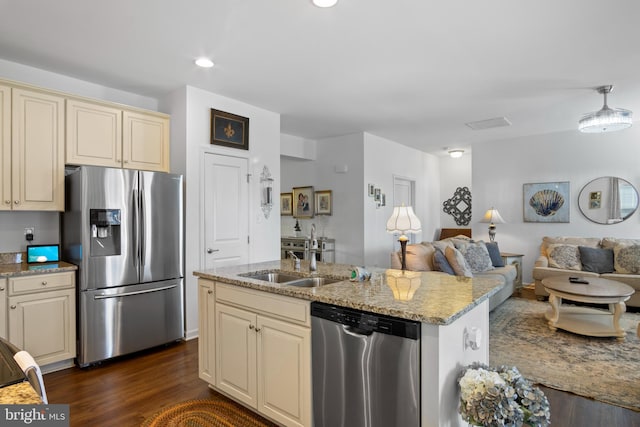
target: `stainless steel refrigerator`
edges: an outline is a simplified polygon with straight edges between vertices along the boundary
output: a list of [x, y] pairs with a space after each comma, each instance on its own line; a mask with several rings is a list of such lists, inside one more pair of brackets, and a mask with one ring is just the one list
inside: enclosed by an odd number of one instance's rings
[[66, 207], [62, 219], [62, 243], [64, 260], [78, 265], [78, 300], [77, 320], [78, 352], [77, 363], [83, 367], [99, 361], [160, 345], [184, 338], [184, 308], [183, 177], [173, 174], [98, 167], [82, 166], [68, 171], [65, 181]]

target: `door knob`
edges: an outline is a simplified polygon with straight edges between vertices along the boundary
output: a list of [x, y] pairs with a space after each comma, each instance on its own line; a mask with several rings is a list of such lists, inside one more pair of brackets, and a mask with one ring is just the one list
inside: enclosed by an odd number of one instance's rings
[[211, 254], [212, 253], [217, 252], [220, 250], [218, 249], [207, 248], [207, 253]]

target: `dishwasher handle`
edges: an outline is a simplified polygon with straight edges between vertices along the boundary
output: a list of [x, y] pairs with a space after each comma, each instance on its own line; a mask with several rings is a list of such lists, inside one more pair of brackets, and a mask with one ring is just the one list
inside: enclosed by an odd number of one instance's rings
[[344, 332], [349, 335], [357, 337], [367, 337], [373, 334], [374, 331], [370, 329], [365, 329], [353, 326], [345, 325], [341, 325]]

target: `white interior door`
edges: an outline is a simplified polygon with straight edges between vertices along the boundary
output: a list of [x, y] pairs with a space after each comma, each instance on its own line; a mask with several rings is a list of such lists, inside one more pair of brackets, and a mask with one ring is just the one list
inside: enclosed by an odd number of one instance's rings
[[206, 153], [204, 163], [204, 201], [202, 214], [204, 219], [204, 268], [210, 268], [247, 263], [249, 258], [248, 233], [249, 218], [248, 199], [248, 184], [247, 179], [248, 159], [242, 158]]
[[[400, 206], [404, 205], [413, 207], [415, 213], [415, 181], [406, 178], [398, 177], [394, 177], [394, 191], [393, 195], [394, 197], [393, 206]], [[416, 239], [416, 234], [408, 234], [409, 239], [409, 243], [415, 243]], [[395, 249], [399, 249], [400, 244], [396, 241], [394, 245]], [[396, 240], [400, 236], [395, 236]]]

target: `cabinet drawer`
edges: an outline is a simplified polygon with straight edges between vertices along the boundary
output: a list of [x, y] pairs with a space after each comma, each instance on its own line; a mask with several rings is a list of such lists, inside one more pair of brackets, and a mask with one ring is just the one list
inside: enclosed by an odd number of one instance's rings
[[301, 300], [269, 293], [216, 282], [216, 301], [223, 302], [237, 306], [248, 308], [257, 313], [261, 313], [269, 315], [273, 317], [300, 324], [310, 326], [310, 302], [305, 300]]
[[60, 289], [73, 288], [75, 284], [75, 272], [68, 272], [64, 273], [44, 274], [14, 277], [9, 278], [9, 295], [17, 295], [29, 293]]

